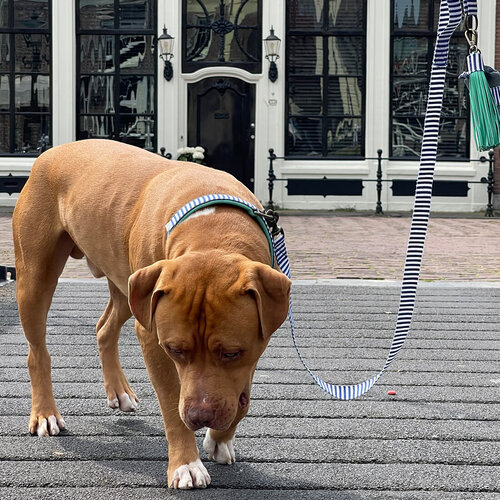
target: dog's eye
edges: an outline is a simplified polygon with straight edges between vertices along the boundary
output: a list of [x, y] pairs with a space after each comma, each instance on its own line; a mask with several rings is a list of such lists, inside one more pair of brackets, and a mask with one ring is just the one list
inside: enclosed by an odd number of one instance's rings
[[184, 351], [182, 349], [170, 346], [166, 346], [166, 350], [173, 356], [179, 358], [183, 356], [184, 355]]
[[237, 351], [235, 352], [231, 352], [223, 353], [223, 358], [226, 360], [233, 360], [239, 358], [242, 352], [243, 351]]

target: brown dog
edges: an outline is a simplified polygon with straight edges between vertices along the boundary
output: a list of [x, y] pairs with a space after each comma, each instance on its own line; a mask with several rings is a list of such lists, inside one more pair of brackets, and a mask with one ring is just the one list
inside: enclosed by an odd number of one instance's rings
[[39, 157], [17, 203], [13, 218], [19, 315], [29, 345], [28, 364], [32, 389], [32, 406], [29, 431], [41, 435], [55, 435], [66, 426], [56, 407], [52, 391], [49, 356], [45, 339], [47, 314], [58, 279], [68, 257], [86, 258], [94, 277], [107, 277], [110, 291], [109, 303], [97, 325], [97, 338], [109, 407], [133, 412], [138, 401], [121, 368], [117, 342], [122, 325], [133, 314], [146, 366], [161, 408], [169, 450], [168, 485], [175, 488], [207, 487], [211, 480], [200, 459], [193, 431], [208, 426], [204, 446], [209, 456], [221, 463], [234, 463], [233, 440], [237, 424], [248, 411], [251, 383], [256, 365], [272, 334], [287, 317], [290, 281], [279, 271], [270, 267], [270, 251], [266, 236], [255, 220], [238, 207], [216, 206], [196, 213], [183, 222], [166, 238], [165, 225], [176, 211], [191, 200], [206, 194], [231, 194], [261, 207], [254, 195], [229, 174], [191, 163], [171, 161], [137, 148], [112, 141], [85, 140], [53, 148]]

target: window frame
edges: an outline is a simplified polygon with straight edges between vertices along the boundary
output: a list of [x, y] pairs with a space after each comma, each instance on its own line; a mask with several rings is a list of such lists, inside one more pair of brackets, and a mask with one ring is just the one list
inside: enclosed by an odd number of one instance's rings
[[[1, 71], [0, 75], [8, 75], [9, 83], [9, 111], [0, 111], [0, 116], [9, 116], [9, 130], [10, 152], [4, 152], [0, 151], [0, 157], [31, 158], [36, 158], [46, 149], [52, 147], [53, 143], [53, 21], [52, 0], [47, 0], [48, 10], [48, 27], [45, 29], [37, 29], [19, 28], [14, 26], [14, 0], [9, 0], [8, 5], [8, 27], [0, 27], [0, 32], [9, 36], [9, 53], [11, 57], [8, 71]], [[15, 39], [16, 35], [26, 35], [24, 34], [49, 35], [49, 51], [50, 57], [48, 65], [50, 70], [46, 72], [23, 71], [16, 72], [16, 52]], [[28, 112], [16, 112], [15, 105], [16, 88], [15, 87], [16, 75], [49, 75], [49, 102], [48, 111]], [[15, 142], [15, 135], [16, 129], [15, 122], [16, 116], [27, 116], [25, 115], [40, 116], [44, 116], [48, 117], [49, 123], [49, 139], [48, 144], [41, 145], [39, 152], [12, 152]]]
[[[315, 30], [290, 29], [290, 10], [286, 4], [286, 22], [285, 35], [286, 39], [285, 68], [285, 111], [284, 148], [286, 160], [356, 160], [365, 159], [366, 155], [366, 77], [368, 11], [367, 0], [363, 0], [363, 13], [364, 23], [360, 30], [332, 28], [328, 28], [329, 0], [323, 0], [324, 10], [322, 27]], [[290, 112], [288, 104], [290, 85], [290, 66], [290, 57], [288, 49], [288, 41], [290, 36], [320, 36], [324, 39], [322, 43], [323, 51], [323, 74], [317, 75], [323, 83], [322, 112], [319, 116], [322, 122], [321, 140], [322, 144], [322, 155], [310, 156], [302, 154], [290, 154], [288, 143]], [[328, 39], [336, 36], [343, 37], [360, 37], [362, 41], [363, 51], [361, 59], [362, 73], [354, 75], [342, 75], [343, 78], [359, 78], [362, 83], [362, 111], [361, 115], [352, 115], [328, 114], [328, 99], [329, 77], [338, 77], [338, 75], [331, 75], [327, 72], [329, 55], [328, 48]], [[327, 140], [328, 128], [327, 123], [331, 118], [359, 118], [361, 122], [361, 131], [360, 136], [362, 140], [361, 153], [357, 155], [344, 155], [328, 154]]]
[[[427, 56], [427, 70], [426, 77], [427, 87], [430, 80], [434, 50], [435, 41], [437, 36], [437, 28], [434, 30], [434, 24], [439, 14], [440, 3], [433, 0], [429, 0], [426, 29], [415, 29], [409, 32], [404, 32], [404, 28], [395, 31], [394, 27], [395, 21], [395, 0], [391, 0], [390, 11], [390, 58], [389, 62], [390, 66], [389, 75], [390, 80], [389, 95], [389, 159], [399, 161], [420, 161], [420, 154], [413, 156], [401, 156], [392, 154], [394, 150], [393, 131], [394, 119], [420, 119], [424, 121], [426, 115], [394, 115], [393, 110], [393, 97], [395, 76], [393, 71], [394, 59], [394, 38], [424, 38], [428, 41]], [[471, 147], [470, 148], [471, 131], [470, 116], [469, 112], [465, 116], [459, 115], [455, 117], [444, 117], [441, 113], [439, 136], [441, 133], [441, 129], [443, 122], [443, 118], [458, 120], [466, 120], [466, 141], [465, 156], [449, 156], [439, 155], [439, 146], [438, 149], [437, 161], [458, 162], [470, 161]], [[464, 33], [458, 29], [453, 33], [451, 40], [464, 37]], [[469, 110], [469, 99], [468, 94], [466, 91], [467, 109]], [[445, 82], [445, 90], [446, 88], [446, 82], [451, 78], [446, 75]]]
[[[158, 145], [158, 52], [157, 43], [158, 37], [156, 32], [158, 13], [158, 0], [152, 0], [152, 13], [151, 28], [119, 28], [120, 18], [119, 14], [120, 8], [119, 0], [113, 0], [114, 28], [103, 28], [82, 29], [80, 15], [80, 0], [75, 0], [76, 25], [75, 29], [76, 37], [75, 54], [76, 76], [75, 95], [75, 109], [76, 140], [83, 140], [80, 119], [84, 116], [110, 117], [114, 124], [114, 133], [108, 138], [119, 142], [128, 143], [119, 137], [121, 116], [149, 116], [155, 121], [152, 129], [153, 137], [151, 151], [157, 151]], [[122, 76], [120, 68], [120, 37], [125, 35], [144, 36], [151, 36], [154, 55], [154, 63], [153, 74], [143, 75], [154, 79], [154, 113], [150, 114], [130, 113], [120, 113], [120, 80]], [[80, 107], [80, 91], [81, 79], [83, 75], [94, 76], [113, 76], [114, 112], [106, 114], [102, 113], [82, 113]], [[113, 73], [87, 73], [81, 71], [81, 37], [86, 35], [112, 36], [114, 41], [114, 53], [113, 64], [115, 69]], [[128, 76], [139, 76], [132, 73]]]

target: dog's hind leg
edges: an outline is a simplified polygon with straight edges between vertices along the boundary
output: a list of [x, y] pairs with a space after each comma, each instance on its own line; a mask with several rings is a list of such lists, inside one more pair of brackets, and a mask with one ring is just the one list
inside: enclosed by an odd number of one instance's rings
[[25, 336], [29, 343], [28, 366], [31, 383], [32, 406], [29, 424], [29, 432], [40, 436], [55, 435], [65, 428], [65, 424], [57, 409], [53, 394], [51, 378], [51, 363], [46, 344], [46, 320], [58, 279], [74, 244], [68, 234], [63, 231], [46, 210], [21, 210], [22, 203], [20, 199], [13, 218], [13, 227], [17, 280], [17, 298], [19, 315]]
[[135, 394], [131, 388], [121, 366], [118, 349], [118, 341], [121, 329], [124, 323], [131, 317], [131, 313], [128, 303], [127, 297], [121, 293], [119, 289], [108, 279], [108, 283], [110, 294], [110, 298], [107, 306], [96, 327], [98, 346], [108, 403], [111, 408], [118, 408], [125, 412], [135, 411], [138, 400]]

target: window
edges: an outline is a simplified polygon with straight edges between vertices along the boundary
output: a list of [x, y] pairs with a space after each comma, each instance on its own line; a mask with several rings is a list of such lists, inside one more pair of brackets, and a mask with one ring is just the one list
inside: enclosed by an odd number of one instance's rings
[[192, 72], [207, 66], [232, 66], [242, 68], [250, 72], [261, 73], [262, 36], [261, 19], [262, 0], [183, 0], [183, 71]]
[[151, 150], [156, 150], [156, 77], [157, 63], [155, 43], [156, 11], [156, 0], [77, 0], [77, 48], [78, 52], [77, 97], [77, 138], [111, 138]]
[[[427, 100], [427, 94], [437, 28], [440, 2], [433, 0], [393, 0], [392, 61], [391, 85], [392, 91], [391, 116], [391, 157], [408, 159], [419, 159]], [[465, 63], [468, 52], [468, 45], [464, 37], [462, 25], [451, 41], [439, 138], [438, 157], [450, 159], [463, 159], [469, 157], [469, 142], [468, 101], [464, 81], [458, 79], [459, 74], [466, 69]]]
[[285, 153], [287, 157], [322, 158], [326, 157], [357, 158], [364, 156], [364, 117], [366, 4], [366, 0], [287, 0], [287, 27], [286, 50], [287, 124]]
[[0, 154], [37, 155], [51, 144], [51, 0], [0, 0]]

